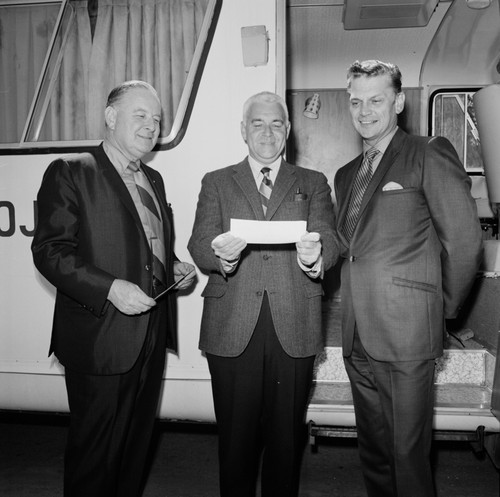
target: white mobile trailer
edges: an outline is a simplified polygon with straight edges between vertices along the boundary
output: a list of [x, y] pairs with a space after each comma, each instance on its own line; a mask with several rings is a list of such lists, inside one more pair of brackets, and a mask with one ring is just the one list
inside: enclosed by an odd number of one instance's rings
[[[459, 340], [450, 337], [445, 355], [437, 364], [435, 435], [462, 437], [479, 429], [494, 446], [500, 427], [495, 384], [499, 318], [495, 298], [497, 291], [497, 244], [498, 220], [489, 205], [487, 177], [480, 150], [472, 96], [481, 88], [494, 86], [500, 78], [500, 10], [498, 0], [408, 1], [316, 0], [167, 0], [158, 3], [196, 10], [184, 16], [181, 33], [194, 32], [188, 41], [175, 39], [171, 55], [157, 49], [161, 62], [172, 59], [169, 69], [159, 74], [123, 68], [122, 51], [129, 55], [135, 34], [131, 27], [111, 50], [107, 34], [118, 32], [118, 16], [103, 16], [113, 1], [0, 0], [0, 300], [0, 409], [14, 411], [68, 412], [62, 368], [53, 357], [47, 357], [55, 291], [33, 267], [30, 248], [36, 217], [36, 194], [47, 165], [59, 155], [88, 149], [100, 143], [100, 117], [111, 79], [149, 78], [168, 98], [169, 126], [148, 162], [162, 174], [175, 217], [176, 253], [181, 260], [191, 261], [186, 246], [190, 235], [202, 176], [208, 171], [237, 162], [247, 153], [239, 129], [243, 102], [252, 94], [267, 89], [285, 96], [290, 108], [292, 132], [286, 156], [297, 164], [323, 171], [332, 185], [336, 170], [359, 153], [361, 143], [350, 125], [345, 88], [346, 68], [354, 61], [375, 58], [396, 62], [402, 71], [407, 105], [404, 128], [418, 134], [446, 134], [454, 143], [473, 181], [473, 192], [485, 230], [486, 261], [473, 292], [468, 312], [454, 330]], [[167, 419], [214, 422], [209, 370], [197, 345], [206, 276], [199, 272], [196, 288], [178, 295], [179, 354], [167, 356], [159, 418]], [[312, 435], [354, 435], [355, 420], [340, 352], [338, 329], [338, 278], [335, 270], [325, 280], [325, 331], [328, 344], [318, 366], [308, 417]], [[165, 33], [173, 34], [180, 20], [173, 17], [162, 25], [159, 15], [148, 18], [144, 7], [141, 37], [146, 37], [150, 22], [155, 44]], [[316, 93], [321, 103], [317, 120], [303, 117], [306, 101]], [[173, 60], [181, 44], [187, 53], [185, 60]], [[86, 115], [86, 126], [80, 126], [80, 111]]]

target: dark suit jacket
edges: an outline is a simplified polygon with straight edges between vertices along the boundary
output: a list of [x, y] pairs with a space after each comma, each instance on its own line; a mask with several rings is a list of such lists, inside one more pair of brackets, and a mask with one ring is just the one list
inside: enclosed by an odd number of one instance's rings
[[[449, 141], [441, 137], [417, 137], [398, 130], [388, 147], [366, 191], [361, 207], [358, 223], [349, 245], [339, 230], [345, 260], [341, 272], [341, 284], [343, 343], [344, 356], [351, 354], [355, 322], [364, 347], [373, 358], [385, 361], [426, 360], [442, 355], [444, 318], [456, 318], [459, 308], [469, 291], [478, 269], [482, 250], [481, 231], [475, 203], [470, 194], [470, 180]], [[361, 163], [361, 155], [339, 170], [335, 179], [339, 228], [344, 221], [354, 178]], [[401, 189], [383, 191], [389, 181], [402, 185]]]
[[[35, 266], [57, 289], [50, 353], [54, 352], [64, 366], [83, 373], [101, 375], [127, 372], [132, 367], [140, 351], [145, 338], [149, 319], [148, 313], [137, 316], [129, 316], [121, 313], [106, 299], [114, 278], [123, 279], [137, 284], [142, 290], [151, 295], [152, 283], [152, 267], [151, 252], [137, 210], [125, 184], [105, 153], [101, 145], [95, 152], [74, 155], [52, 161], [45, 173], [37, 198], [38, 222], [32, 246]], [[144, 170], [151, 181], [160, 205], [168, 257], [168, 284], [173, 283], [172, 212], [166, 201], [164, 185], [160, 174], [143, 164]], [[167, 347], [176, 348], [174, 303], [169, 295], [167, 306], [162, 302], [163, 313], [168, 306], [169, 323]]]
[[[323, 343], [321, 331], [321, 297], [323, 293], [321, 279], [311, 279], [299, 268], [295, 244], [271, 245], [249, 244], [242, 253], [236, 271], [226, 275], [211, 247], [212, 240], [220, 234], [229, 231], [231, 218], [278, 221], [291, 220], [307, 220], [307, 231], [321, 233], [325, 269], [329, 269], [338, 257], [338, 245], [334, 229], [334, 218], [330, 187], [322, 173], [294, 166], [282, 161], [269, 203], [266, 218], [263, 213], [260, 197], [248, 160], [238, 164], [209, 173], [203, 178], [193, 231], [188, 247], [195, 262], [202, 270], [209, 272], [209, 281], [202, 294], [205, 299], [201, 328], [200, 349], [219, 356], [236, 356], [242, 353], [251, 337], [259, 316], [264, 290], [267, 290], [275, 328], [282, 347], [291, 357], [305, 357], [313, 355], [322, 350]], [[299, 187], [304, 197], [295, 195]]]

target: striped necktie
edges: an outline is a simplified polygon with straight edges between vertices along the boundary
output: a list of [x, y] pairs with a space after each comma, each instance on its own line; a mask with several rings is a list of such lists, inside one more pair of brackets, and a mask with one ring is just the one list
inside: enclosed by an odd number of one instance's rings
[[366, 152], [362, 163], [355, 179], [345, 220], [342, 229], [346, 239], [350, 241], [358, 219], [359, 210], [362, 202], [363, 196], [370, 181], [373, 173], [372, 164], [374, 159], [379, 152], [376, 148], [371, 148]]
[[261, 170], [263, 177], [262, 181], [260, 185], [259, 190], [262, 205], [264, 213], [264, 217], [266, 215], [267, 211], [268, 202], [270, 198], [272, 191], [273, 185], [272, 181], [270, 177], [270, 173], [271, 169], [268, 167], [263, 167]]
[[155, 199], [155, 195], [148, 179], [144, 173], [136, 162], [130, 162], [128, 169], [132, 171], [138, 196], [132, 195], [139, 212], [140, 217], [150, 244], [153, 255], [153, 275], [164, 284], [166, 283], [166, 250], [164, 245], [163, 228], [161, 217]]

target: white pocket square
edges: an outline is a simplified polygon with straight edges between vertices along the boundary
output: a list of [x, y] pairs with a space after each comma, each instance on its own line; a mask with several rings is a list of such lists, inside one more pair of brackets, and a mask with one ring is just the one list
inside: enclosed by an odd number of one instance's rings
[[398, 190], [403, 189], [402, 185], [399, 184], [395, 182], [390, 182], [386, 184], [385, 184], [382, 190], [383, 191]]

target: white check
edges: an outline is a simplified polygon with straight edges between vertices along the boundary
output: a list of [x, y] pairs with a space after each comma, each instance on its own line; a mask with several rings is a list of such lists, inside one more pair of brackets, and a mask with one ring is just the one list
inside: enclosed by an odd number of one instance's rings
[[285, 243], [296, 243], [307, 231], [307, 225], [306, 221], [264, 221], [235, 219], [231, 219], [230, 228], [230, 232], [236, 237], [242, 238], [248, 243], [274, 244]]

